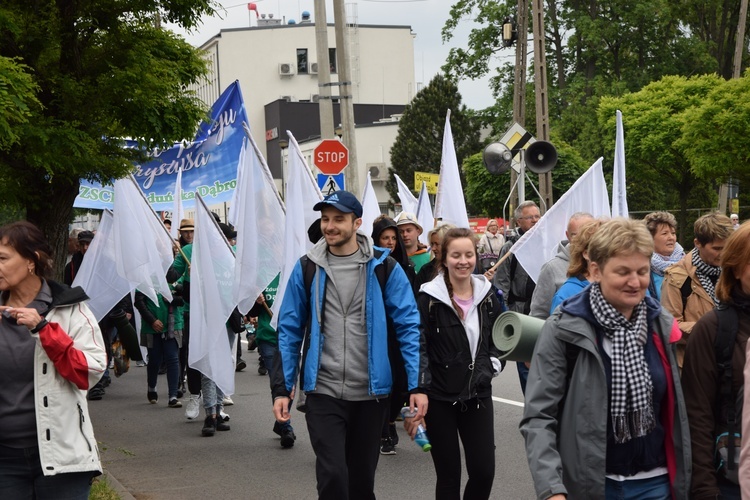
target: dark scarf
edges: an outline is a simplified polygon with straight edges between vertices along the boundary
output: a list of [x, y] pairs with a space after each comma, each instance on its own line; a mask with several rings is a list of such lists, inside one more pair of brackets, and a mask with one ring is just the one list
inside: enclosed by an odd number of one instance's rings
[[715, 295], [715, 284], [721, 272], [721, 267], [709, 265], [700, 258], [699, 253], [697, 249], [692, 249], [692, 263], [696, 268], [696, 275], [701, 285], [713, 300], [715, 305], [720, 304]]
[[592, 283], [590, 290], [590, 303], [594, 317], [612, 343], [611, 361], [612, 377], [610, 403], [615, 443], [624, 443], [635, 437], [645, 436], [654, 429], [656, 424], [653, 405], [653, 385], [644, 354], [644, 347], [647, 341], [648, 330], [647, 321], [647, 308], [645, 301], [641, 301], [633, 311], [632, 322], [628, 320], [603, 297], [599, 283]]

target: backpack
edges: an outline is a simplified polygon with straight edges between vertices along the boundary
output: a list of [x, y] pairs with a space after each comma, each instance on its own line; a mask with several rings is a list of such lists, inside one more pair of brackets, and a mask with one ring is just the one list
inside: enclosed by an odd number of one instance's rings
[[[718, 474], [734, 484], [739, 484], [738, 472], [741, 437], [740, 427], [741, 413], [737, 411], [738, 402], [732, 395], [732, 358], [738, 327], [738, 317], [737, 312], [733, 307], [722, 303], [715, 309], [718, 322], [718, 330], [714, 346], [719, 388], [717, 399], [717, 429], [726, 429], [727, 432], [717, 433], [715, 448], [715, 465]], [[738, 394], [741, 395], [744, 391], [740, 390]]]

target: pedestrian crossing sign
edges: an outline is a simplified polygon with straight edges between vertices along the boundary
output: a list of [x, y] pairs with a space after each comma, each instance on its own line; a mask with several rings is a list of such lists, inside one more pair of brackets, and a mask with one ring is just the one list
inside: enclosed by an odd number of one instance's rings
[[336, 191], [344, 190], [344, 173], [334, 175], [318, 174], [317, 177], [318, 185], [323, 195], [327, 196]]

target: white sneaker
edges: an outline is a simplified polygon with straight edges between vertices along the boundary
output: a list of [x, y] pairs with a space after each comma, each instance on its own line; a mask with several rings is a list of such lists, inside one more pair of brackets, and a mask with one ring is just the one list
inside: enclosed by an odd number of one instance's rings
[[222, 402], [223, 406], [230, 406], [234, 404], [232, 399], [228, 396], [224, 396], [223, 400]]
[[224, 409], [220, 410], [220, 416], [223, 421], [226, 422], [230, 420], [230, 416], [223, 411], [223, 410]]
[[185, 415], [188, 420], [192, 420], [197, 418], [200, 413], [200, 409], [202, 405], [202, 399], [201, 395], [193, 395], [191, 394], [187, 403], [186, 408]]

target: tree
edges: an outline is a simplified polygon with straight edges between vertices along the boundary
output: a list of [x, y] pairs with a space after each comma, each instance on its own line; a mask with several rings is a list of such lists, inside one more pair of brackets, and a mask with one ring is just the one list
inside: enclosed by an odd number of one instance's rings
[[41, 106], [35, 95], [37, 89], [27, 67], [16, 60], [0, 56], [0, 149], [6, 149], [19, 141], [19, 136], [15, 129], [16, 126], [27, 123], [32, 116], [32, 109]]
[[[678, 225], [681, 231], [687, 227], [687, 211], [692, 196], [699, 192], [704, 196], [707, 176], [692, 165], [686, 153], [683, 136], [683, 131], [693, 112], [722, 81], [717, 75], [706, 75], [688, 78], [675, 76], [665, 77], [646, 86], [641, 90], [618, 98], [610, 97], [602, 98], [598, 111], [599, 128], [615, 131], [615, 110], [620, 109], [623, 115], [623, 125], [625, 132], [625, 145], [628, 198], [651, 199], [652, 204], [660, 202], [654, 199], [654, 186], [676, 194], [676, 203], [672, 205], [666, 204], [669, 198], [662, 198], [662, 205], [648, 207], [662, 210], [679, 208]], [[611, 133], [610, 149], [614, 151], [614, 133]], [[706, 130], [706, 134], [712, 135], [712, 131]]]
[[24, 207], [26, 218], [43, 230], [55, 251], [57, 272], [61, 274], [66, 254], [67, 229], [81, 178], [103, 181], [123, 176], [132, 169], [132, 161], [144, 158], [140, 150], [122, 148], [121, 138], [135, 138], [145, 148], [168, 144], [192, 136], [199, 120], [205, 116], [204, 105], [186, 88], [205, 74], [206, 67], [199, 51], [175, 34], [157, 27], [161, 19], [189, 30], [197, 26], [201, 15], [213, 13], [213, 0], [135, 0], [124, 2], [97, 0], [82, 2], [43, 0], [31, 3], [20, 0], [11, 0], [0, 3], [0, 56], [20, 62], [31, 76], [35, 95], [41, 106], [29, 106], [25, 122], [14, 124], [13, 132], [18, 140], [0, 152], [0, 202]]
[[[407, 185], [411, 185], [416, 171], [439, 173], [441, 162], [443, 137], [447, 110], [451, 110], [450, 122], [459, 166], [465, 157], [479, 150], [479, 128], [468, 112], [465, 105], [461, 105], [461, 96], [455, 83], [443, 75], [436, 75], [428, 85], [418, 93], [406, 107], [403, 115], [399, 122], [399, 130], [395, 141], [390, 151], [392, 169]], [[387, 188], [393, 199], [398, 200], [396, 179], [391, 176], [387, 184]], [[462, 175], [462, 184], [466, 185]]]

